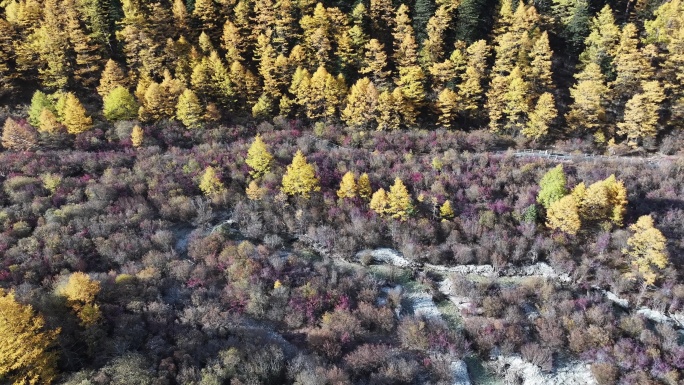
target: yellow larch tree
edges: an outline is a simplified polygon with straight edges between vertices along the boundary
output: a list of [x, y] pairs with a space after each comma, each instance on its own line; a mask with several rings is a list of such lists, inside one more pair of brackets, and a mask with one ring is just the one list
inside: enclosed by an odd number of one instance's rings
[[273, 157], [260, 135], [257, 135], [250, 146], [246, 160], [246, 164], [251, 168], [250, 175], [254, 178], [258, 178], [269, 172], [273, 161]]
[[298, 195], [308, 199], [310, 196], [311, 192], [320, 191], [319, 181], [316, 176], [314, 166], [308, 163], [301, 150], [298, 150], [282, 179], [282, 184], [281, 191], [288, 195]]
[[438, 8], [433, 16], [429, 20], [426, 29], [428, 39], [423, 42], [423, 46], [420, 54], [422, 63], [427, 66], [442, 60], [444, 55], [444, 45], [445, 33], [452, 20], [455, 8], [452, 4], [446, 3], [442, 3]]
[[631, 264], [636, 273], [642, 277], [646, 285], [653, 285], [658, 278], [657, 269], [662, 269], [668, 266], [667, 244], [667, 240], [659, 230], [655, 228], [653, 218], [649, 215], [639, 217], [636, 223], [629, 227], [634, 233], [627, 241], [628, 248], [622, 251], [631, 259]]
[[97, 88], [97, 92], [103, 99], [115, 88], [119, 86], [126, 87], [127, 85], [127, 79], [122, 69], [118, 63], [111, 59], [109, 59], [106, 64], [100, 78], [99, 86]]
[[381, 188], [374, 192], [371, 198], [369, 206], [371, 210], [375, 211], [378, 215], [383, 216], [386, 214], [388, 207], [388, 197], [386, 191]]
[[44, 132], [50, 134], [55, 134], [63, 130], [64, 130], [64, 126], [61, 124], [59, 122], [56, 115], [48, 108], [44, 108], [40, 116], [40, 123], [38, 129], [39, 132]]
[[506, 117], [505, 129], [510, 132], [517, 133], [524, 129], [529, 111], [529, 86], [522, 76], [522, 72], [519, 67], [515, 67], [508, 77], [507, 81], [508, 86], [503, 96], [504, 105], [503, 106], [503, 112]]
[[343, 177], [340, 184], [340, 187], [337, 192], [337, 196], [341, 199], [350, 198], [354, 198], [357, 196], [358, 188], [355, 179], [354, 174], [349, 170]]
[[99, 305], [95, 303], [95, 298], [100, 291], [100, 283], [90, 278], [87, 274], [80, 272], [71, 274], [65, 286], [58, 289], [59, 295], [64, 296], [67, 300], [68, 305], [74, 310], [84, 326], [93, 326], [101, 317], [101, 313], [99, 309]]
[[661, 108], [661, 104], [665, 99], [665, 95], [663, 89], [658, 81], [642, 82], [642, 88], [643, 92], [634, 95], [626, 104], [623, 122], [618, 122], [618, 135], [626, 135], [628, 144], [633, 147], [637, 147], [643, 138], [653, 138], [657, 135], [658, 129], [659, 111]]
[[13, 293], [0, 289], [0, 378], [5, 383], [14, 385], [35, 384], [50, 384], [57, 376], [57, 356], [53, 348], [60, 330], [45, 330], [45, 319], [39, 314], [35, 314], [32, 307], [17, 302]]
[[384, 88], [387, 78], [391, 72], [384, 69], [387, 67], [387, 56], [385, 52], [384, 47], [377, 39], [371, 39], [364, 48], [365, 52], [365, 58], [362, 66], [359, 72], [365, 75], [369, 75], [375, 85]]
[[620, 38], [620, 30], [616, 23], [613, 12], [609, 5], [605, 5], [596, 15], [591, 21], [590, 33], [584, 41], [585, 49], [580, 55], [580, 61], [581, 67], [585, 67], [591, 63], [597, 64], [600, 68], [607, 70], [612, 66], [612, 61], [616, 54]]
[[142, 145], [144, 138], [144, 133], [142, 129], [139, 125], [135, 125], [132, 130], [131, 135], [131, 140], [133, 147], [139, 147]]
[[367, 129], [375, 119], [377, 106], [379, 97], [378, 92], [374, 84], [369, 78], [365, 77], [358, 80], [351, 88], [347, 96], [347, 102], [346, 106], [341, 112], [341, 119], [350, 127], [356, 129]]
[[266, 193], [266, 189], [258, 186], [258, 184], [254, 180], [250, 182], [250, 183], [246, 189], [246, 194], [249, 200], [258, 201], [262, 200]]
[[582, 225], [578, 211], [578, 205], [574, 195], [567, 195], [556, 201], [551, 203], [547, 210], [547, 219], [546, 223], [547, 227], [564, 232], [571, 235], [576, 235]]
[[579, 213], [583, 221], [591, 221], [603, 223], [610, 222], [618, 226], [622, 225], [622, 222], [627, 203], [627, 192], [623, 182], [616, 179], [613, 174], [604, 180], [598, 181], [592, 184], [586, 189], [583, 188], [573, 191], [573, 195], [578, 198]]
[[538, 140], [548, 135], [550, 126], [556, 118], [558, 114], [555, 104], [554, 96], [550, 93], [546, 92], [541, 95], [537, 101], [535, 108], [529, 115], [528, 121], [526, 125], [522, 130], [522, 134], [529, 138], [532, 138]]
[[424, 86], [426, 77], [424, 72], [421, 67], [416, 65], [417, 66], [404, 67], [400, 68], [399, 73], [400, 76], [396, 83], [397, 85], [397, 89], [400, 89], [403, 97], [404, 103], [402, 110], [406, 113], [410, 111], [414, 111], [414, 116], [406, 120], [407, 125], [413, 126], [417, 117], [419, 109], [425, 104], [426, 94]]
[[602, 129], [605, 124], [606, 114], [606, 101], [608, 90], [604, 76], [598, 64], [594, 63], [589, 63], [582, 72], [576, 75], [577, 82], [570, 90], [570, 94], [574, 102], [570, 106], [570, 110], [565, 116], [571, 130], [576, 131], [586, 131], [593, 133]]
[[200, 103], [200, 101], [196, 94], [189, 88], [184, 90], [178, 99], [178, 103], [176, 105], [176, 118], [188, 128], [193, 129], [202, 127], [202, 123], [204, 116], [204, 109]]
[[243, 37], [240, 35], [240, 31], [230, 19], [227, 19], [223, 27], [223, 32], [221, 41], [221, 45], [226, 53], [226, 60], [230, 63], [239, 62], [243, 60], [243, 55], [245, 50]]
[[4, 124], [1, 141], [3, 147], [7, 149], [22, 151], [27, 151], [36, 147], [38, 143], [38, 137], [35, 129], [26, 123], [19, 122], [8, 116]]
[[453, 218], [454, 218], [455, 214], [451, 205], [451, 201], [447, 200], [441, 205], [440, 210], [440, 217], [444, 220], [449, 220]]
[[452, 124], [459, 109], [459, 98], [457, 93], [446, 87], [439, 95], [436, 105], [439, 111], [438, 125], [448, 128], [452, 128]]
[[66, 96], [64, 110], [64, 118], [62, 122], [70, 134], [78, 134], [89, 130], [93, 126], [92, 118], [86, 115], [86, 111], [78, 98], [72, 93], [67, 93]]
[[409, 9], [407, 5], [401, 4], [397, 10], [395, 20], [395, 28], [393, 32], [394, 44], [394, 57], [397, 67], [404, 67], [416, 65], [418, 64], [418, 49], [413, 28], [411, 24], [411, 19], [409, 15]]
[[377, 130], [395, 130], [400, 128], [401, 122], [401, 114], [403, 97], [399, 88], [397, 88], [392, 92], [386, 90], [381, 93], [378, 98], [376, 118], [377, 126]]
[[614, 61], [616, 76], [615, 80], [611, 83], [612, 93], [612, 104], [622, 106], [632, 96], [636, 94], [642, 81], [647, 81], [653, 78], [654, 71], [650, 62], [642, 50], [638, 47], [639, 43], [638, 32], [637, 27], [633, 24], [629, 23], [623, 27], [619, 45], [618, 44]]
[[205, 169], [205, 170], [200, 180], [199, 187], [200, 189], [205, 195], [210, 196], [217, 194], [223, 193], [225, 190], [225, 186], [221, 181], [214, 167], [210, 166]]
[[363, 173], [359, 178], [357, 182], [357, 187], [358, 195], [362, 198], [366, 200], [370, 200], [372, 193], [372, 189], [369, 177], [367, 173]]
[[387, 195], [387, 201], [388, 205], [387, 209], [387, 213], [397, 220], [405, 221], [413, 212], [413, 205], [411, 197], [406, 187], [401, 179], [396, 177], [394, 183], [390, 188], [390, 191]]
[[555, 88], [552, 79], [552, 57], [553, 53], [550, 48], [548, 34], [545, 30], [535, 42], [530, 54], [531, 63], [528, 73], [529, 82], [535, 98], [546, 92], [550, 92]]

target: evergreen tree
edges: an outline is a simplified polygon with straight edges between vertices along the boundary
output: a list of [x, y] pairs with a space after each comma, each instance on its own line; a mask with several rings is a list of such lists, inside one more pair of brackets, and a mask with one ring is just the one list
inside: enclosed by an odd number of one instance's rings
[[67, 132], [71, 134], [78, 134], [86, 131], [93, 127], [92, 118], [86, 115], [86, 111], [78, 98], [72, 93], [67, 93], [66, 96], [64, 110], [64, 117], [62, 122], [67, 129]]
[[47, 95], [39, 90], [34, 92], [32, 97], [31, 102], [28, 113], [28, 121], [32, 126], [37, 127], [40, 125], [40, 117], [44, 109], [48, 109], [55, 113], [57, 112], [53, 102]]
[[540, 182], [540, 190], [536, 201], [548, 209], [550, 205], [559, 200], [567, 194], [565, 172], [564, 174], [563, 166], [560, 164], [547, 172], [542, 178]]
[[591, 21], [591, 32], [584, 42], [585, 49], [580, 56], [580, 60], [583, 68], [593, 62], [598, 65], [606, 76], [612, 76], [613, 73], [612, 64], [613, 59], [616, 55], [620, 38], [620, 31], [617, 25], [612, 11], [607, 4]]
[[18, 385], [23, 384], [50, 384], [57, 376], [57, 355], [53, 348], [60, 330], [45, 330], [45, 319], [39, 314], [35, 314], [31, 306], [21, 304], [16, 300], [13, 292], [8, 293], [0, 288], [0, 376], [9, 383]]
[[270, 171], [270, 168], [273, 161], [273, 157], [268, 150], [260, 135], [257, 135], [249, 148], [246, 163], [252, 170], [250, 174], [253, 178], [257, 178], [261, 177]]
[[176, 106], [176, 118], [184, 124], [188, 129], [201, 128], [204, 115], [204, 110], [196, 94], [190, 89], [185, 89], [178, 99], [178, 102]]
[[462, 0], [457, 7], [457, 14], [455, 35], [457, 40], [459, 40], [471, 43], [483, 36], [482, 26], [484, 19], [482, 14], [488, 2], [481, 0]]
[[557, 21], [562, 27], [561, 34], [570, 45], [574, 51], [577, 51], [582, 45], [589, 31], [589, 18], [590, 14], [589, 7], [589, 2], [586, 0], [553, 0], [552, 11]]
[[416, 0], [413, 9], [413, 22], [414, 28], [418, 42], [421, 43], [427, 38], [427, 25], [430, 18], [435, 12], [435, 4], [433, 0]]
[[299, 195], [306, 199], [310, 197], [311, 192], [320, 191], [319, 181], [315, 174], [314, 166], [308, 163], [301, 150], [298, 150], [293, 159], [292, 163], [288, 165], [287, 170], [282, 179], [282, 184], [281, 191], [288, 195]]
[[121, 86], [117, 86], [104, 98], [103, 109], [103, 113], [106, 119], [110, 121], [123, 120], [131, 120], [137, 117], [139, 106], [133, 95], [125, 88]]

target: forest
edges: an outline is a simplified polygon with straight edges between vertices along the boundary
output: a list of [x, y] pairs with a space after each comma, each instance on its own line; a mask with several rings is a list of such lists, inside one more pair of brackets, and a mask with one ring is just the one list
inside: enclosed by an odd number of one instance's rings
[[684, 0], [327, 0], [1, 0], [0, 15], [0, 384], [129, 385], [374, 384], [675, 385], [684, 383], [684, 133]]

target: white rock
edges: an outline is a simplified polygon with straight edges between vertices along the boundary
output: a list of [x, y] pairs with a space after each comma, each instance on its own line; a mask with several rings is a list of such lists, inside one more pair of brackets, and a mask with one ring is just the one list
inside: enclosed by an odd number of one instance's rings
[[368, 250], [362, 250], [356, 254], [357, 261], [365, 253], [370, 253], [374, 260], [380, 262], [404, 268], [416, 265], [402, 256], [396, 251], [392, 249], [386, 248], [380, 248], [382, 249]]
[[640, 314], [649, 319], [655, 322], [662, 323], [674, 324], [674, 321], [669, 317], [663, 313], [649, 308], [643, 307], [637, 310], [637, 314]]
[[450, 367], [452, 373], [453, 381], [452, 385], [471, 385], [471, 383], [466, 363], [462, 360], [458, 360], [460, 361], [455, 361], [451, 362]]
[[503, 356], [498, 358], [499, 365], [508, 365], [504, 373], [505, 381], [512, 381], [516, 378], [521, 378], [523, 381], [523, 385], [597, 385], [596, 381], [591, 373], [589, 365], [582, 363], [571, 363], [557, 369], [554, 373], [546, 374], [542, 372], [540, 368], [533, 364], [524, 360], [518, 356]]

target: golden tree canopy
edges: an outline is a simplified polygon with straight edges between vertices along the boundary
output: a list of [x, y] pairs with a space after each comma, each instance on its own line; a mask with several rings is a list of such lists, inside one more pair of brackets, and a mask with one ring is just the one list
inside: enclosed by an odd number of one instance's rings
[[255, 178], [260, 177], [269, 172], [274, 157], [269, 152], [267, 147], [260, 135], [257, 135], [249, 148], [246, 163], [251, 168], [250, 175]]
[[395, 180], [394, 185], [391, 186], [389, 194], [387, 195], [388, 205], [387, 211], [393, 218], [405, 221], [412, 212], [413, 210], [413, 205], [411, 201], [411, 197], [406, 187], [401, 179], [397, 177]]
[[282, 177], [282, 186], [281, 191], [286, 194], [291, 195], [299, 195], [308, 199], [312, 191], [320, 191], [319, 181], [316, 176], [314, 166], [308, 163], [301, 150], [298, 150], [293, 159], [291, 164], [287, 168], [286, 174]]
[[567, 195], [562, 198], [554, 202], [548, 207], [547, 214], [547, 219], [546, 226], [555, 230], [559, 230], [571, 235], [577, 234], [581, 227], [581, 222], [579, 214], [577, 201], [573, 195]]
[[337, 191], [337, 195], [340, 199], [349, 198], [356, 198], [358, 189], [355, 179], [354, 174], [349, 170], [343, 177], [340, 186], [339, 190]]
[[201, 178], [199, 186], [200, 190], [206, 195], [210, 196], [211, 195], [222, 193], [225, 189], [224, 185], [219, 178], [216, 171], [214, 167], [210, 166], [206, 168], [204, 173]]
[[653, 284], [657, 278], [657, 274], [654, 268], [663, 269], [669, 264], [666, 246], [666, 239], [660, 231], [654, 227], [654, 223], [651, 216], [641, 216], [636, 223], [629, 227], [634, 233], [627, 241], [628, 249], [623, 250], [631, 259], [631, 264], [643, 278], [645, 283], [649, 285]]
[[16, 301], [13, 293], [8, 293], [0, 288], [0, 382], [16, 385], [33, 384], [50, 384], [56, 377], [56, 353], [49, 351], [59, 333], [59, 330], [44, 330], [45, 322], [41, 315], [35, 313], [30, 305], [23, 305]]

